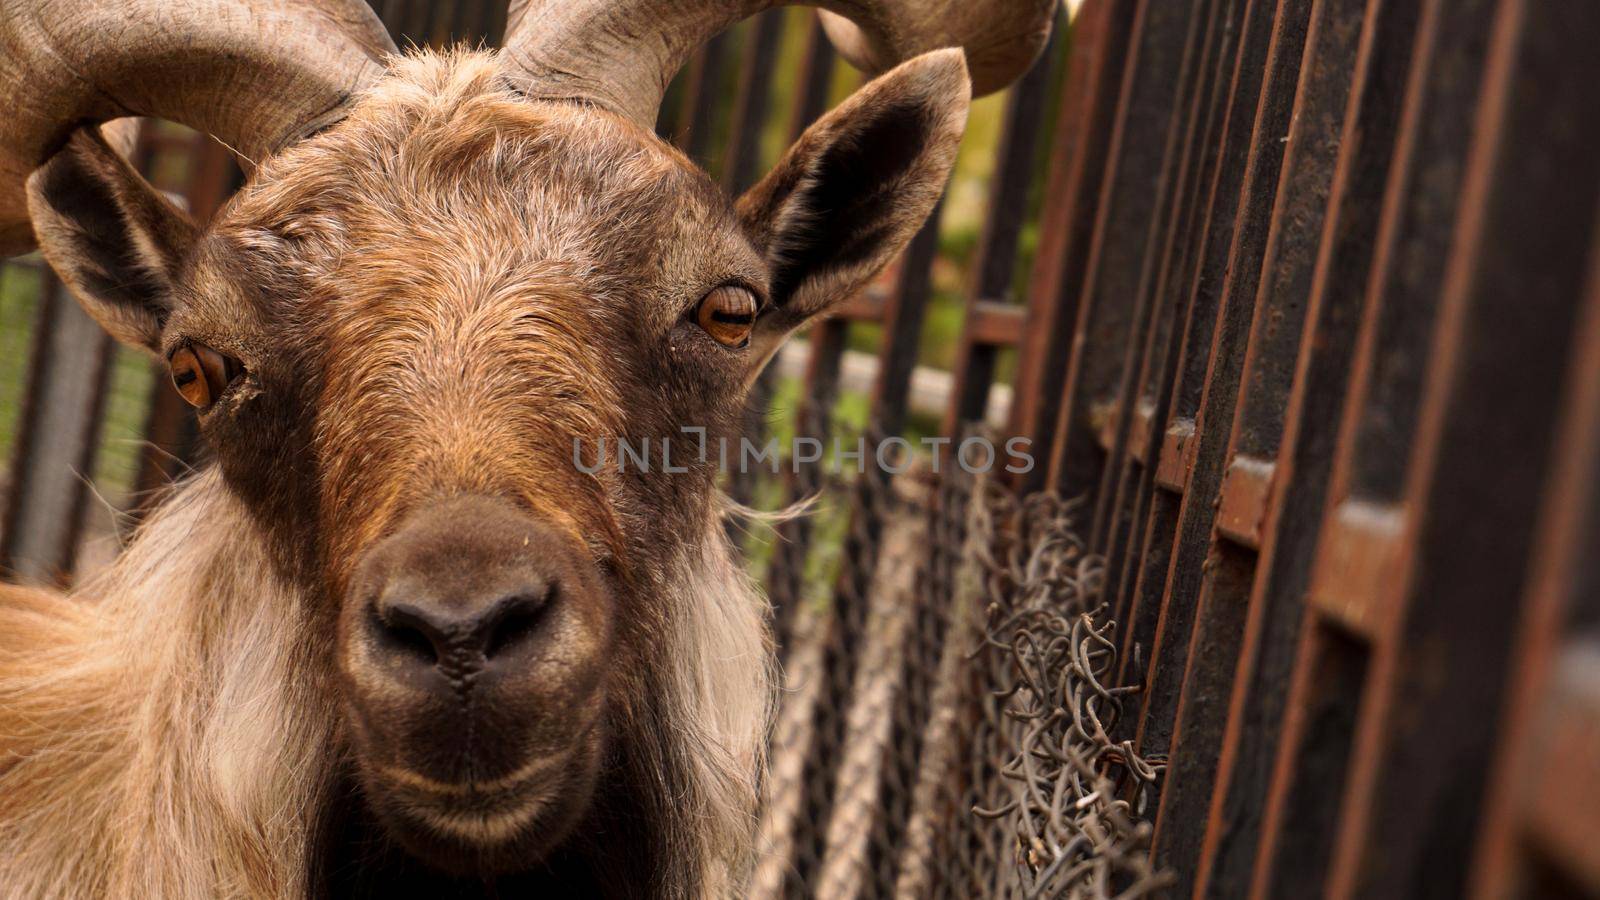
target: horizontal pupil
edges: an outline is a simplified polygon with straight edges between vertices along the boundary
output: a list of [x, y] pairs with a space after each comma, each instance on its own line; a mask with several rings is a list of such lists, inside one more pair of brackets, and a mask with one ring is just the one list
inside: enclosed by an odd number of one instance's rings
[[197, 373], [191, 369], [186, 369], [181, 371], [174, 373], [174, 381], [175, 385], [181, 388], [195, 381], [197, 377]]
[[747, 324], [753, 321], [754, 315], [747, 313], [732, 313], [720, 311], [713, 311], [711, 317], [714, 321], [732, 324]]

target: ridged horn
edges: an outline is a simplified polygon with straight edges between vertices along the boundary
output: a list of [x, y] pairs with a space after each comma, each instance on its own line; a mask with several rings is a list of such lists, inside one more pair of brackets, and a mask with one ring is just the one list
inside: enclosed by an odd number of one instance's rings
[[999, 90], [1024, 74], [1046, 44], [1059, 0], [512, 0], [504, 49], [510, 75], [528, 96], [583, 102], [610, 109], [644, 126], [653, 125], [669, 81], [700, 43], [742, 19], [771, 8], [796, 4], [822, 7], [826, 32], [845, 58], [868, 74], [876, 74], [921, 53], [948, 47], [964, 48], [977, 95]]
[[338, 119], [349, 98], [382, 74], [381, 58], [396, 48], [371, 8], [361, 0], [0, 0], [0, 93], [10, 107], [0, 122], [0, 257], [32, 248], [23, 182], [79, 126], [134, 115], [163, 117], [208, 133], [255, 161]]

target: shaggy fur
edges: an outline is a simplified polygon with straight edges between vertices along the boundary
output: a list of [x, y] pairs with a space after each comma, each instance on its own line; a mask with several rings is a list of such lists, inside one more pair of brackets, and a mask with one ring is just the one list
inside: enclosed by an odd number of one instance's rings
[[[147, 523], [113, 568], [78, 591], [95, 603], [25, 588], [0, 588], [0, 896], [22, 898], [78, 897], [255, 898], [303, 896], [309, 888], [313, 828], [341, 761], [333, 727], [335, 702], [305, 655], [318, 643], [307, 631], [306, 604], [271, 573], [260, 535], [213, 470], [186, 485]], [[647, 777], [671, 781], [667, 773], [687, 767], [677, 841], [682, 852], [701, 861], [707, 892], [721, 893], [743, 870], [768, 713], [768, 679], [759, 604], [741, 569], [725, 552], [708, 545], [705, 560], [685, 560], [680, 575], [686, 611], [669, 643], [683, 649], [668, 672], [679, 687], [664, 691], [676, 701], [662, 746], [678, 747], [677, 760], [659, 760]]]
[[301, 658], [315, 644], [305, 632], [305, 605], [273, 574], [258, 532], [214, 472], [187, 485], [149, 521], [112, 570], [79, 591], [94, 604], [15, 587], [0, 590], [0, 799], [0, 890], [6, 897], [291, 897], [304, 892], [308, 813], [316, 807], [332, 755], [330, 698]]
[[[98, 319], [161, 356], [195, 340], [239, 360], [247, 374], [200, 417], [219, 464], [178, 489], [107, 574], [70, 597], [0, 588], [0, 895], [23, 897], [284, 897], [338, 891], [388, 892], [433, 878], [392, 848], [359, 799], [375, 762], [349, 717], [350, 580], [365, 552], [444, 496], [500, 497], [581, 544], [606, 580], [614, 635], [599, 714], [608, 728], [599, 787], [586, 815], [559, 850], [522, 872], [484, 872], [518, 890], [556, 887], [625, 896], [735, 894], [746, 871], [773, 686], [764, 608], [725, 539], [713, 459], [681, 473], [581, 472], [571, 463], [574, 438], [676, 436], [682, 424], [705, 425], [712, 437], [736, 433], [746, 388], [782, 336], [877, 273], [928, 214], [948, 174], [964, 122], [968, 87], [959, 51], [943, 51], [906, 64], [825, 117], [737, 208], [682, 156], [624, 118], [578, 105], [526, 101], [508, 87], [493, 53], [420, 54], [401, 59], [341, 124], [270, 159], [206, 231], [189, 226], [93, 135], [83, 132], [30, 181], [30, 205], [46, 256]], [[693, 323], [698, 298], [723, 283], [742, 284], [768, 301], [750, 348], [724, 348]]]

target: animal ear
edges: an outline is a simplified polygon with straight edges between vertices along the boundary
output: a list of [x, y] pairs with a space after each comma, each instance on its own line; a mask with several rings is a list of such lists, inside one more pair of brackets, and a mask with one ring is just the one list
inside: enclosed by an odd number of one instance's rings
[[766, 257], [771, 273], [771, 309], [758, 320], [758, 330], [772, 341], [866, 285], [904, 247], [933, 210], [947, 182], [966, 123], [972, 88], [962, 51], [954, 49], [923, 54], [876, 78], [806, 131], [769, 175], [739, 199], [737, 209], [741, 222]]
[[162, 330], [175, 301], [173, 284], [177, 269], [197, 238], [196, 225], [138, 174], [124, 156], [110, 146], [98, 128], [79, 128], [59, 151], [27, 179], [27, 197], [30, 216], [44, 257], [79, 299], [88, 313], [119, 341], [155, 352], [159, 349]]

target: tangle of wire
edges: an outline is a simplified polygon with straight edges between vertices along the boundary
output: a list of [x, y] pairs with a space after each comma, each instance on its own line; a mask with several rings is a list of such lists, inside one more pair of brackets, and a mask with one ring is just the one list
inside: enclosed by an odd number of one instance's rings
[[1098, 898], [1149, 896], [1172, 882], [1169, 874], [1156, 871], [1149, 860], [1151, 790], [1165, 768], [1163, 759], [1140, 757], [1131, 741], [1114, 742], [1110, 735], [1127, 696], [1138, 688], [1107, 685], [1117, 669], [1114, 627], [1102, 600], [1103, 559], [1088, 552], [1074, 526], [1078, 504], [1047, 494], [1033, 494], [1019, 502], [1010, 493], [996, 488], [982, 491], [983, 502], [973, 503], [973, 547], [986, 600], [977, 671], [988, 673], [996, 702], [987, 706], [998, 720], [985, 723], [1004, 750], [974, 814], [985, 819], [1014, 859], [1001, 861], [992, 892], [999, 896]]

